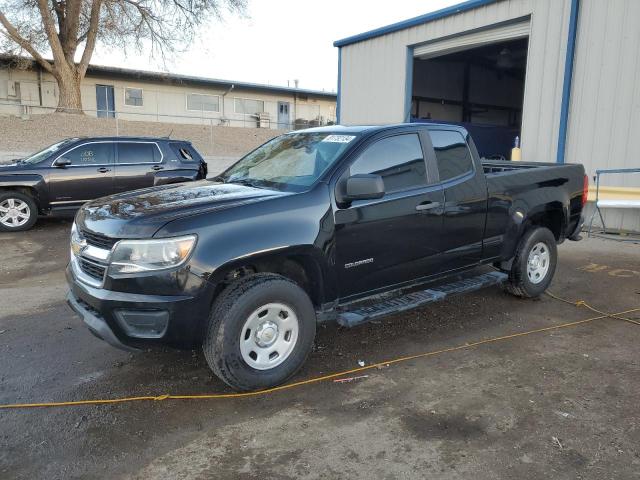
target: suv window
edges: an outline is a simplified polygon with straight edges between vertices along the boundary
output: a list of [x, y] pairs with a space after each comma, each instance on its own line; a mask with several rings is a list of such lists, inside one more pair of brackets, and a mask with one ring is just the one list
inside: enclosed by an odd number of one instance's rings
[[456, 131], [446, 130], [429, 130], [436, 157], [440, 180], [445, 181], [469, 172], [473, 170], [473, 163], [470, 151], [462, 134]]
[[113, 161], [113, 143], [87, 143], [74, 148], [61, 156], [63, 158], [70, 160], [72, 166], [77, 166], [90, 165], [88, 166], [111, 164]]
[[169, 144], [169, 145], [180, 161], [185, 162], [195, 162], [199, 160], [197, 156], [190, 145], [186, 143], [177, 143], [173, 142]]
[[350, 168], [350, 175], [363, 174], [376, 174], [382, 176], [387, 193], [406, 189], [426, 184], [426, 171], [422, 148], [417, 134], [404, 134], [382, 139], [367, 148], [354, 162]]
[[118, 163], [123, 164], [147, 163], [160, 162], [161, 156], [157, 146], [153, 143], [129, 143], [124, 142], [120, 143], [117, 143], [118, 153]]

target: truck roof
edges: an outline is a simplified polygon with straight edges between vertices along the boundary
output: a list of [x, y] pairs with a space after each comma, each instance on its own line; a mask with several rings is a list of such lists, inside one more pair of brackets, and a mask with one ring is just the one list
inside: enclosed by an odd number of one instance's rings
[[377, 132], [399, 128], [414, 128], [435, 127], [444, 127], [459, 131], [465, 135], [468, 131], [463, 127], [455, 124], [437, 123], [424, 123], [416, 122], [414, 123], [404, 123], [381, 125], [355, 125], [351, 126], [335, 125], [305, 129], [304, 132], [315, 133], [323, 133], [354, 134], [367, 133], [372, 134]]

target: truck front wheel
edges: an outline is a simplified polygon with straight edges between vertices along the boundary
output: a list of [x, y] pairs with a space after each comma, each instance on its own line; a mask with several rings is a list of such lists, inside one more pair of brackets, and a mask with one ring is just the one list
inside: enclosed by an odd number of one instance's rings
[[555, 237], [549, 229], [542, 227], [537, 227], [526, 231], [518, 246], [505, 287], [508, 292], [516, 296], [530, 298], [538, 297], [547, 289], [553, 278], [557, 262], [557, 247]]
[[216, 375], [234, 389], [244, 391], [268, 388], [283, 383], [301, 368], [312, 348], [316, 327], [315, 309], [306, 292], [296, 284], [282, 276], [273, 274], [255, 274], [240, 280], [226, 288], [214, 304], [203, 344], [205, 358]]

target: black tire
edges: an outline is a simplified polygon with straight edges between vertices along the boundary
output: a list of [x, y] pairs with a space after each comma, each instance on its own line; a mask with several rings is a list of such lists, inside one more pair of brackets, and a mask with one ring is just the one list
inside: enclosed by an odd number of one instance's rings
[[[505, 284], [505, 290], [515, 296], [526, 298], [534, 298], [539, 296], [547, 289], [553, 278], [557, 263], [557, 247], [556, 240], [553, 234], [549, 229], [542, 227], [535, 227], [526, 231], [521, 240], [516, 250], [508, 280]], [[548, 268], [543, 276], [536, 278], [535, 273], [532, 280], [527, 269], [530, 253], [538, 244], [543, 244], [547, 250], [548, 254]]]
[[[23, 231], [30, 229], [36, 223], [38, 215], [38, 208], [36, 203], [32, 197], [26, 194], [17, 191], [7, 190], [9, 191], [0, 192], [0, 207], [4, 203], [13, 199], [13, 200], [22, 202], [28, 206], [29, 219], [24, 224], [13, 226], [9, 225], [0, 221], [0, 231], [6, 232]], [[4, 218], [4, 213], [0, 211], [0, 216]]]
[[[271, 274], [255, 274], [242, 279], [226, 288], [214, 303], [203, 343], [203, 351], [208, 364], [215, 374], [228, 385], [239, 391], [248, 391], [272, 387], [283, 383], [297, 372], [304, 363], [312, 348], [316, 330], [316, 318], [314, 306], [305, 291], [293, 282], [279, 275]], [[281, 303], [291, 309], [297, 318], [298, 331], [295, 343], [285, 360], [278, 365], [268, 369], [255, 369], [243, 357], [240, 345], [242, 332], [247, 321], [254, 312], [269, 303]]]

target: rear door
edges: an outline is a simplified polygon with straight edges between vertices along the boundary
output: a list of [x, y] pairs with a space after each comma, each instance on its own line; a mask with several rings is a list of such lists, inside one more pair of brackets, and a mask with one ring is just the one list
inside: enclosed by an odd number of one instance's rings
[[70, 165], [63, 167], [52, 166], [49, 176], [49, 189], [52, 209], [77, 208], [85, 201], [112, 194], [114, 186], [114, 146], [112, 142], [86, 142], [73, 147], [56, 157], [53, 162], [59, 158], [64, 158], [70, 161]]
[[422, 143], [429, 142], [428, 136], [414, 132], [396, 134], [375, 140], [360, 151], [353, 162], [341, 176], [337, 188], [342, 180], [354, 174], [377, 174], [382, 176], [385, 186], [385, 194], [382, 198], [373, 200], [358, 200], [337, 208], [334, 214], [336, 229], [336, 269], [341, 299], [356, 296], [428, 275], [439, 269], [440, 236], [442, 225], [441, 206], [444, 201], [442, 186], [432, 183], [428, 175]]
[[441, 257], [446, 271], [473, 265], [481, 261], [487, 206], [486, 182], [483, 171], [476, 171], [468, 141], [459, 130], [438, 127], [429, 130], [430, 136], [434, 151], [439, 178], [444, 192], [445, 203], [443, 225], [444, 246]]
[[155, 142], [147, 141], [126, 141], [116, 143], [117, 156], [116, 160], [114, 185], [116, 193], [154, 186], [155, 174], [164, 168], [163, 160], [163, 156], [159, 147]]

